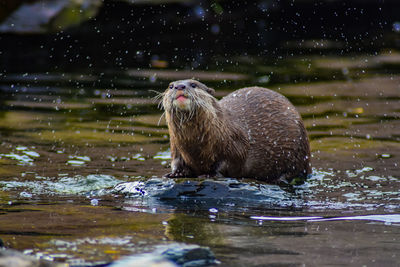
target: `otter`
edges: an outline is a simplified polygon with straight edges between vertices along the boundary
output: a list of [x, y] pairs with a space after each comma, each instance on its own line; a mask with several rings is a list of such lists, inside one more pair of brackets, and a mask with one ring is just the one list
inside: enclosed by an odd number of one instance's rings
[[171, 159], [171, 172], [164, 176], [170, 178], [197, 177], [216, 177], [250, 178], [270, 182], [291, 182], [294, 177], [306, 178], [311, 171], [310, 162], [310, 150], [308, 137], [300, 115], [286, 97], [270, 89], [259, 87], [248, 87], [237, 90], [224, 97], [219, 102], [214, 96], [215, 90], [196, 80], [190, 79], [172, 82], [163, 94], [161, 104], [164, 109], [170, 137]]

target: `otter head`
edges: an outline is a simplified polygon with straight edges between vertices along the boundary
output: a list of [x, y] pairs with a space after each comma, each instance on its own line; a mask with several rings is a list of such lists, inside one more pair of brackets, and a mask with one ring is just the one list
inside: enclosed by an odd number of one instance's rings
[[215, 99], [212, 95], [215, 93], [214, 89], [210, 88], [198, 81], [191, 79], [181, 80], [175, 81], [170, 83], [168, 89], [164, 92], [163, 101], [162, 99], [163, 106], [166, 112], [171, 113], [175, 111], [177, 113], [187, 113], [191, 117], [200, 109], [209, 109]]

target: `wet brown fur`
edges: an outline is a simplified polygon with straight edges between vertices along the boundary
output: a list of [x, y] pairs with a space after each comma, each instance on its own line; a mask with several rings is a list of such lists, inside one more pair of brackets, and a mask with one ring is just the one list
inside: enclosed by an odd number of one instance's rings
[[283, 96], [266, 88], [256, 87], [243, 88], [232, 93], [218, 101], [212, 96], [214, 90], [197, 81], [190, 80], [172, 82], [173, 86], [182, 82], [188, 85], [195, 83], [197, 88], [186, 87], [184, 91], [190, 102], [187, 109], [183, 110], [175, 106], [173, 102], [177, 89], [167, 89], [163, 95], [163, 105], [169, 130], [172, 161], [172, 172], [165, 176], [170, 177], [189, 177], [208, 176], [245, 177], [274, 182], [280, 180], [289, 181], [296, 176], [304, 177], [310, 173], [310, 154], [309, 143], [303, 123], [299, 114], [291, 103]]

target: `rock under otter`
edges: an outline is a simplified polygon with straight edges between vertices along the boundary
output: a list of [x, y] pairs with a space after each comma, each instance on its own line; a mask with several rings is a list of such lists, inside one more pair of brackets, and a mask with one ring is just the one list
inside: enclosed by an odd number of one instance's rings
[[169, 130], [172, 161], [171, 166], [172, 172], [165, 176], [172, 178], [183, 177], [220, 176], [242, 178], [254, 178], [260, 180], [272, 182], [284, 181], [289, 182], [296, 177], [304, 178], [311, 172], [310, 163], [310, 151], [308, 138], [301, 117], [289, 100], [282, 95], [269, 89], [258, 87], [250, 87], [236, 90], [219, 101], [213, 97], [215, 90], [195, 80], [190, 79], [172, 82], [163, 94], [162, 104], [165, 110], [166, 118]]

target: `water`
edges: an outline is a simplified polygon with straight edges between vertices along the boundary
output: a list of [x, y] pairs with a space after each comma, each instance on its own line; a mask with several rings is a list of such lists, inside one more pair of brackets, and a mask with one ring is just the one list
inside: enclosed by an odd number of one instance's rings
[[[257, 58], [237, 58], [238, 67], [227, 65], [224, 72], [195, 72], [164, 70], [129, 70], [125, 72], [105, 71], [101, 74], [85, 73], [16, 73], [3, 75], [0, 81], [1, 98], [0, 123], [0, 170], [1, 238], [6, 246], [40, 257], [76, 265], [95, 265], [109, 263], [123, 256], [155, 251], [161, 246], [179, 243], [209, 246], [223, 266], [308, 265], [323, 265], [327, 264], [393, 266], [398, 264], [400, 247], [400, 96], [399, 55], [382, 53], [376, 56], [362, 55], [350, 57], [316, 57], [283, 59], [278, 65], [261, 63]], [[291, 187], [282, 187], [249, 180], [226, 179], [208, 180], [173, 180], [160, 178], [169, 170], [168, 132], [151, 90], [162, 91], [171, 80], [185, 78], [189, 76], [199, 76], [203, 82], [216, 89], [218, 98], [242, 86], [256, 84], [269, 87], [287, 96], [301, 113], [311, 140], [313, 175], [305, 184]], [[250, 59], [256, 64], [246, 64]]]

